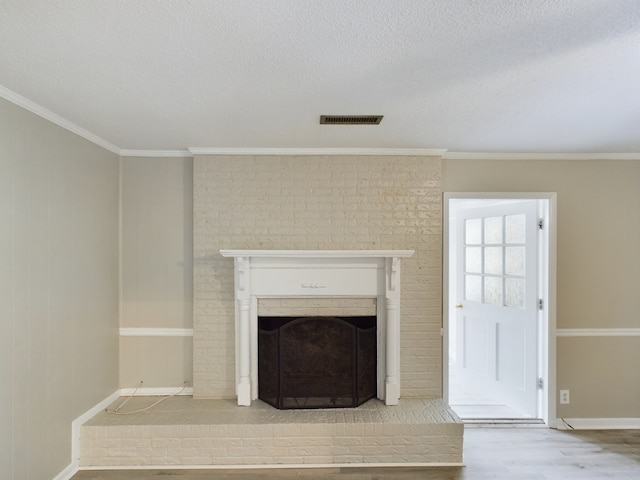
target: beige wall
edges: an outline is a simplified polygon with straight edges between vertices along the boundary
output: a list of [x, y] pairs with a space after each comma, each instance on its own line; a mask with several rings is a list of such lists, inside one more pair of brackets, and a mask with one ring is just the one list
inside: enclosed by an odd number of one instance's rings
[[[527, 161], [445, 160], [443, 164], [443, 191], [448, 192], [557, 192], [557, 327], [561, 329], [589, 329], [640, 328], [637, 301], [640, 282], [640, 161]], [[615, 417], [640, 417], [640, 377], [637, 372], [640, 348], [640, 336], [614, 337], [561, 337], [557, 343], [557, 388], [571, 390], [571, 405], [558, 405], [558, 417], [600, 418]]]
[[[511, 192], [541, 191], [558, 192], [558, 328], [640, 328], [634, 301], [640, 281], [640, 167], [639, 162], [595, 161], [487, 161], [443, 160], [442, 191]], [[200, 167], [208, 181], [196, 181], [201, 203], [196, 205], [196, 276], [219, 267], [229, 275], [223, 284], [220, 276], [204, 276], [195, 306], [202, 316], [215, 299], [209, 298], [217, 288], [231, 292], [231, 261], [218, 259], [218, 248], [278, 248], [293, 245], [315, 248], [370, 248], [369, 234], [358, 234], [359, 218], [367, 218], [361, 196], [335, 196], [335, 202], [355, 201], [343, 215], [345, 224], [338, 231], [329, 231], [322, 222], [335, 215], [332, 202], [321, 200], [331, 193], [324, 189], [332, 172], [344, 161], [344, 157], [317, 158], [314, 165], [306, 164], [307, 173], [294, 172], [287, 158], [257, 160], [243, 157], [223, 157], [227, 171], [217, 171], [209, 157]], [[559, 417], [640, 417], [640, 381], [634, 369], [634, 352], [640, 351], [640, 337], [562, 337], [558, 339], [558, 387], [571, 389], [571, 405], [558, 407]], [[125, 159], [123, 164], [124, 212], [123, 249], [124, 269], [141, 262], [133, 253], [147, 254], [143, 247], [153, 238], [151, 226], [143, 226], [148, 215], [130, 211], [137, 202], [176, 213], [187, 206], [180, 194], [159, 194], [161, 187], [137, 186], [140, 165], [162, 177], [177, 188], [189, 174], [188, 159]], [[191, 356], [187, 339], [129, 338], [122, 343], [148, 342], [151, 346], [124, 345], [122, 387], [130, 387], [143, 370], [146, 385], [172, 387], [188, 369]], [[166, 327], [189, 328], [188, 313], [180, 320], [165, 320], [163, 295], [190, 297], [189, 286], [174, 282], [175, 292], [157, 294], [158, 306], [151, 307], [139, 322], [123, 304], [123, 326]], [[217, 314], [228, 319], [212, 328], [216, 331], [200, 348], [229, 353], [233, 350], [232, 304], [217, 305]], [[269, 226], [273, 220], [260, 213], [256, 185], [256, 174], [280, 192], [279, 210], [273, 214], [279, 227]], [[439, 321], [440, 290], [427, 276], [423, 281], [431, 297], [428, 326], [410, 328], [433, 330]], [[440, 211], [422, 211], [413, 206], [407, 210], [419, 213], [422, 231], [437, 236], [440, 231]], [[437, 395], [440, 365], [434, 359], [420, 386]], [[186, 258], [179, 243], [152, 258], [174, 265]], [[233, 381], [232, 365], [215, 365], [206, 371], [226, 385]], [[138, 222], [147, 236], [141, 250], [130, 249], [127, 236], [138, 230]], [[406, 227], [406, 212], [387, 212], [389, 222], [396, 221], [398, 228]], [[310, 213], [296, 197], [305, 194], [318, 210], [326, 208], [326, 213]], [[378, 168], [367, 169], [366, 157], [358, 159], [364, 171], [381, 180]], [[391, 237], [378, 227], [380, 237], [375, 249], [388, 245]], [[171, 351], [170, 374], [164, 372], [162, 351]], [[299, 189], [292, 195], [282, 194], [290, 189], [282, 179], [294, 179]], [[124, 302], [138, 302], [138, 297], [125, 285]], [[180, 234], [188, 236], [188, 219], [178, 222]], [[171, 221], [155, 229], [156, 234], [169, 233]], [[321, 236], [315, 241], [300, 238], [307, 231]], [[338, 179], [338, 188], [346, 188], [348, 175]], [[234, 171], [248, 175], [251, 180], [236, 180]], [[408, 242], [393, 243], [394, 248], [412, 248]], [[440, 267], [440, 251], [429, 256]], [[368, 186], [373, 180], [365, 177], [356, 181]], [[435, 349], [439, 349], [431, 334], [426, 334]], [[426, 225], [424, 215], [438, 222]], [[163, 323], [154, 320], [154, 307]], [[251, 196], [255, 201], [240, 200], [240, 196]], [[205, 205], [221, 205], [212, 210]], [[321, 219], [313, 226], [311, 218]], [[224, 394], [232, 395], [225, 386]]]
[[121, 327], [144, 329], [147, 333], [140, 336], [122, 336], [120, 344], [120, 387], [134, 388], [142, 381], [145, 388], [180, 386], [185, 381], [191, 382], [192, 360], [192, 337], [148, 335], [155, 329], [192, 329], [192, 208], [193, 162], [191, 158], [149, 158], [123, 157], [122, 162], [122, 272]]
[[272, 157], [212, 156], [194, 158], [194, 385], [196, 395], [203, 397], [233, 397], [235, 389], [233, 259], [220, 257], [219, 249], [415, 249], [416, 255], [402, 262], [401, 337], [401, 370], [402, 396], [441, 396], [441, 216], [440, 159], [432, 157], [352, 157], [346, 156]]
[[78, 137], [4, 100], [0, 100], [0, 479], [49, 480], [71, 463], [71, 424], [73, 420], [115, 391], [118, 386], [118, 161], [117, 156]]

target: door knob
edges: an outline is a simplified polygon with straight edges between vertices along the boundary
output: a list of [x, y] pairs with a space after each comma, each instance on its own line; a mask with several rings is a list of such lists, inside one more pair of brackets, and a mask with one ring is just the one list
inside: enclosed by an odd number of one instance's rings
[[463, 308], [463, 304], [457, 304], [456, 303], [455, 308], [460, 309], [461, 309]]

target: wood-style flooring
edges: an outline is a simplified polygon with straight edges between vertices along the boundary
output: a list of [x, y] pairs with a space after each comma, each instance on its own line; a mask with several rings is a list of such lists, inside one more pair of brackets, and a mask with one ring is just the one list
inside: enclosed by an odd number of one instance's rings
[[275, 479], [332, 480], [548, 480], [640, 480], [640, 430], [578, 431], [561, 431], [544, 428], [482, 427], [466, 427], [464, 441], [464, 467], [419, 467], [384, 468], [366, 467], [301, 469], [149, 470], [80, 471], [71, 480], [247, 480], [252, 479], [271, 480]]

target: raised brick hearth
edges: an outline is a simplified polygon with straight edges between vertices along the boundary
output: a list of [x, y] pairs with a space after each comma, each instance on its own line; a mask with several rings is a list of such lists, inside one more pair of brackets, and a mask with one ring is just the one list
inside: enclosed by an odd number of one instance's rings
[[[259, 401], [254, 401], [251, 407], [238, 407], [234, 400], [195, 400], [190, 397], [173, 397], [150, 410], [139, 414], [119, 416], [102, 412], [81, 427], [80, 458], [81, 468], [128, 466], [320, 465], [461, 464], [463, 424], [440, 400], [402, 399], [398, 406], [390, 407], [377, 400], [372, 400], [355, 409], [278, 410]], [[121, 411], [130, 411], [152, 404], [154, 399], [147, 397], [135, 397]]]

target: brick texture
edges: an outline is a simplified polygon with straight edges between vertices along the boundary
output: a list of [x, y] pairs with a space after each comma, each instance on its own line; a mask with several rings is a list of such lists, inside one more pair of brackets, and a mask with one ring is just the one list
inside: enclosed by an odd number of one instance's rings
[[[381, 402], [373, 400], [356, 409], [277, 410], [259, 401], [250, 408], [241, 408], [227, 400], [197, 400], [174, 397], [153, 409], [137, 414], [116, 416], [103, 411], [82, 427], [80, 438], [80, 466], [87, 467], [185, 465], [324, 465], [337, 464], [460, 463], [462, 459], [463, 425], [441, 399], [403, 399], [398, 406], [388, 407]], [[149, 404], [149, 399], [135, 397], [124, 410]]]
[[441, 397], [441, 251], [441, 161], [438, 157], [314, 156], [201, 156], [194, 159], [194, 393], [197, 398], [231, 398], [235, 396], [233, 259], [220, 257], [219, 249], [414, 249], [415, 255], [402, 261], [401, 338], [401, 396], [406, 397]]

